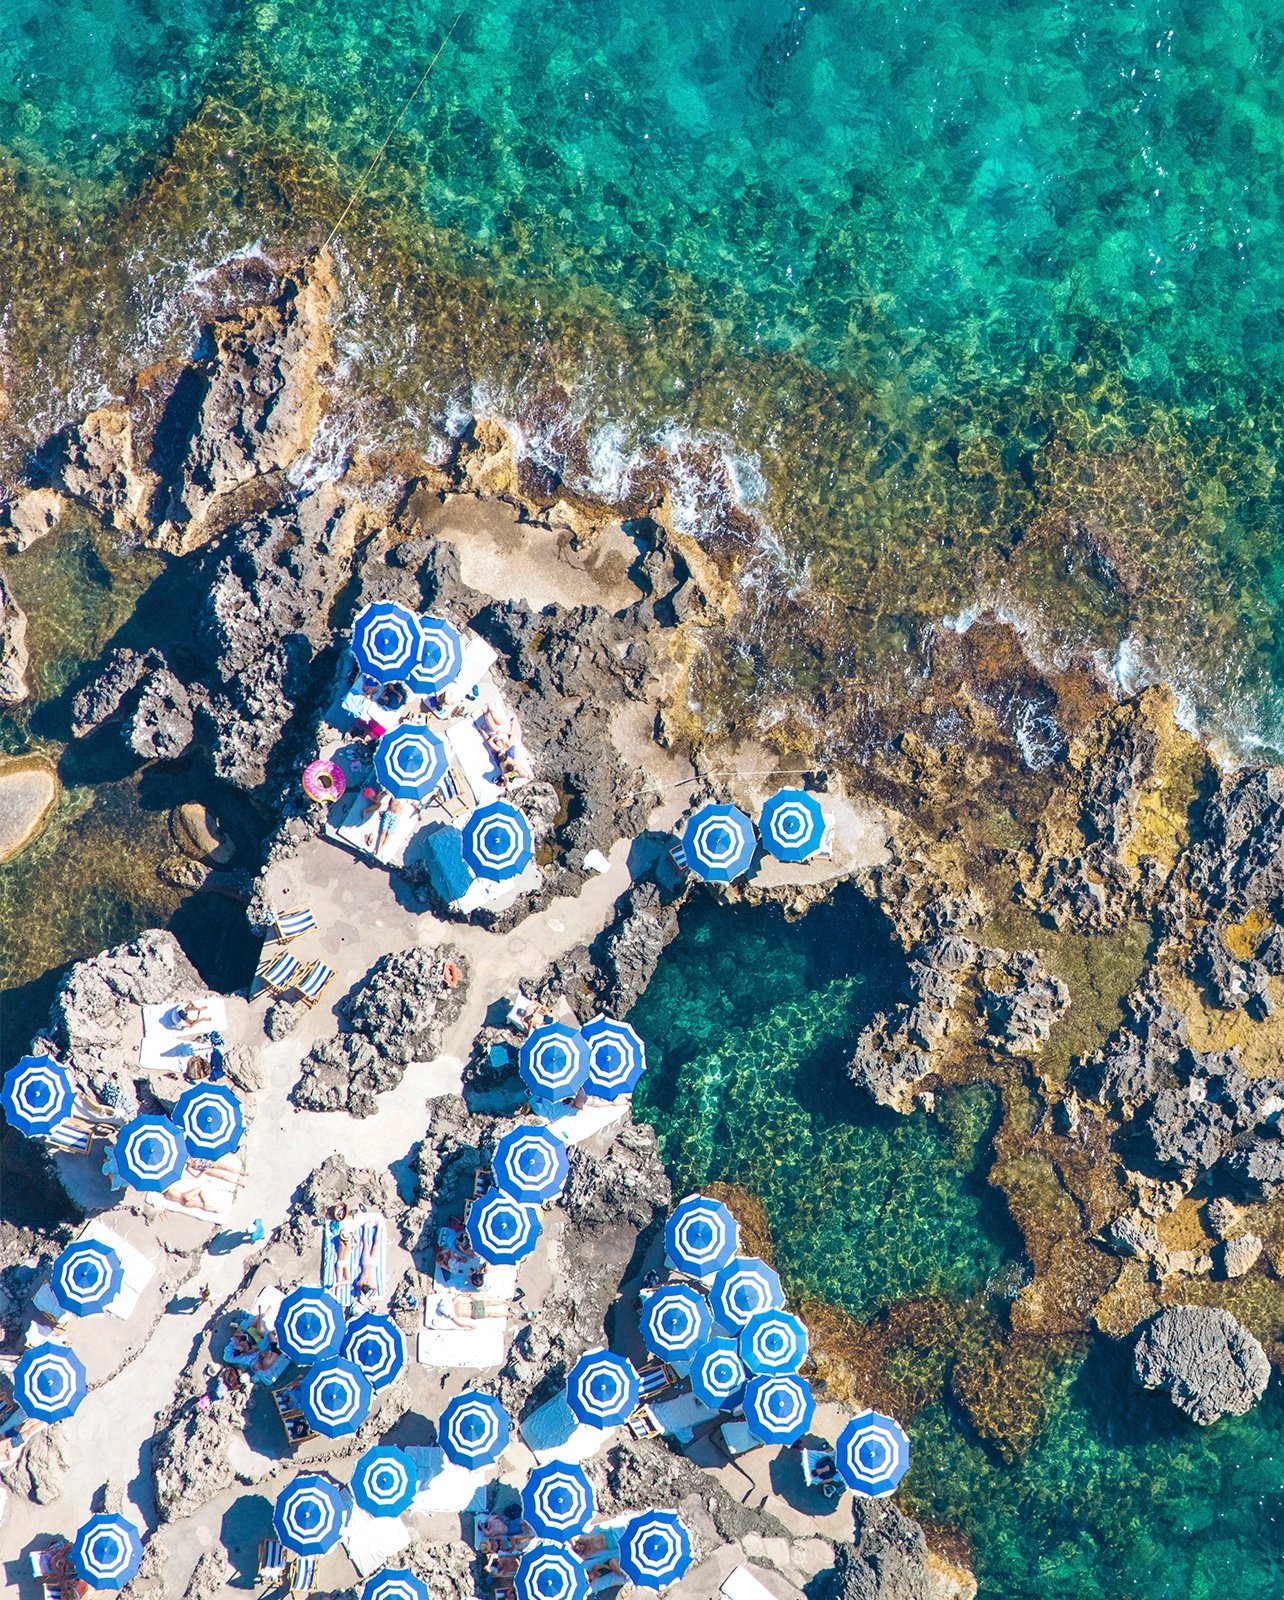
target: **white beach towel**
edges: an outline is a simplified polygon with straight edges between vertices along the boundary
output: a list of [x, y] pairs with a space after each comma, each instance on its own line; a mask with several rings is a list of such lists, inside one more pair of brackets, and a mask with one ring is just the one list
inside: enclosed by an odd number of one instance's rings
[[366, 1578], [412, 1542], [413, 1536], [400, 1517], [374, 1517], [354, 1504], [339, 1537], [360, 1577]]
[[576, 1462], [588, 1460], [619, 1433], [618, 1428], [602, 1429], [582, 1424], [574, 1417], [563, 1394], [557, 1394], [519, 1424], [519, 1431], [523, 1440], [541, 1465], [555, 1459]]
[[[227, 1222], [239, 1191], [239, 1180], [244, 1176], [244, 1163], [238, 1153], [222, 1158], [201, 1172], [193, 1172], [190, 1164], [182, 1179], [163, 1193], [148, 1192], [144, 1201], [153, 1210], [174, 1212], [221, 1226]], [[190, 1203], [199, 1195], [209, 1202], [208, 1206]]]
[[210, 1016], [210, 1021], [188, 1028], [178, 1022], [176, 1005], [150, 1005], [141, 1007], [143, 1031], [139, 1054], [140, 1066], [144, 1071], [182, 1072], [192, 1054], [207, 1055], [209, 1034], [215, 1031], [226, 1034], [228, 1026], [226, 999], [220, 995], [198, 994], [192, 997]]
[[485, 1509], [488, 1484], [496, 1474], [496, 1468], [471, 1470], [449, 1463], [439, 1447], [412, 1447], [406, 1451], [415, 1463], [418, 1474], [419, 1488], [411, 1507], [412, 1513], [423, 1514], [480, 1511]]
[[346, 1308], [351, 1305], [358, 1280], [363, 1276], [363, 1261], [370, 1265], [374, 1296], [379, 1299], [386, 1297], [387, 1220], [377, 1213], [359, 1213], [344, 1220], [340, 1230], [350, 1239], [346, 1278], [339, 1278], [337, 1237], [328, 1226], [323, 1229], [321, 1284]]
[[419, 1332], [416, 1343], [417, 1360], [423, 1365], [437, 1368], [479, 1371], [499, 1368], [504, 1362], [507, 1342], [506, 1333], [507, 1323], [500, 1319], [486, 1319], [464, 1329], [451, 1325], [426, 1327]]

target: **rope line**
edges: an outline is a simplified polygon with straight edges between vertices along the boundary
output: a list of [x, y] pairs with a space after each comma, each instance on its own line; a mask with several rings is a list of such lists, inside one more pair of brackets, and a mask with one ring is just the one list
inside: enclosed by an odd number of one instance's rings
[[328, 248], [340, 230], [352, 209], [363, 193], [370, 178], [382, 159], [388, 146], [400, 127], [409, 109], [433, 70], [465, 11], [461, 8], [456, 14], [432, 58], [418, 80], [361, 178], [326, 240], [323, 248]]

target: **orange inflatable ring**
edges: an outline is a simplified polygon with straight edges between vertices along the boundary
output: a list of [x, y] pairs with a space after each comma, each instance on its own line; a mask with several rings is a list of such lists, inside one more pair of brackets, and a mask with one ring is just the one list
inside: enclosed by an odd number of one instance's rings
[[459, 967], [452, 961], [445, 961], [442, 975], [445, 986], [452, 989], [458, 985], [463, 975]]

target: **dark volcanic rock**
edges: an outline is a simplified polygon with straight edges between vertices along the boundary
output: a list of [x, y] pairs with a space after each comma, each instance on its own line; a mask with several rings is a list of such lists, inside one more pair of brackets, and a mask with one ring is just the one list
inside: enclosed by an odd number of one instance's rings
[[1204, 811], [1200, 837], [1188, 855], [1187, 876], [1190, 886], [1211, 907], [1223, 910], [1233, 918], [1244, 915], [1249, 909], [1271, 906], [1284, 891], [1284, 768], [1269, 767], [1246, 771], [1218, 773], [1219, 788]]
[[120, 714], [131, 694], [151, 671], [164, 667], [164, 658], [157, 649], [141, 652], [118, 646], [110, 651], [94, 678], [74, 696], [71, 710], [72, 732], [78, 739]]
[[131, 941], [72, 966], [58, 990], [50, 1012], [50, 1027], [54, 1040], [71, 1066], [91, 1076], [96, 1074], [132, 1076], [134, 1052], [124, 1049], [126, 1034], [136, 1020], [136, 1007], [180, 1000], [205, 988], [172, 933], [150, 929]]
[[1240, 1197], [1246, 1199], [1269, 1199], [1284, 1189], [1284, 1143], [1277, 1138], [1259, 1137], [1234, 1150], [1226, 1160], [1225, 1167], [1231, 1186]]
[[921, 1528], [888, 1500], [856, 1501], [854, 1510], [856, 1542], [838, 1545], [834, 1568], [818, 1576], [808, 1588], [809, 1600], [931, 1600], [937, 1589], [928, 1561], [928, 1548]]
[[1126, 1001], [1130, 1019], [1096, 1056], [1085, 1062], [1077, 1077], [1081, 1088], [1090, 1098], [1107, 1103], [1118, 1103], [1128, 1112], [1173, 1082], [1176, 1063], [1187, 1044], [1188, 1032], [1186, 1018], [1160, 996], [1156, 982], [1145, 980]]
[[649, 880], [634, 885], [619, 901], [617, 918], [592, 946], [593, 962], [601, 978], [601, 1008], [615, 1015], [626, 1015], [649, 985], [664, 950], [678, 932], [677, 907], [664, 902], [658, 886]]
[[1008, 1055], [1034, 1055], [1041, 1051], [1049, 1038], [1053, 1024], [1071, 1003], [1068, 987], [1045, 969], [1037, 951], [1008, 952], [984, 950], [979, 954], [984, 988], [982, 1004], [988, 1027], [987, 1040], [991, 1047]]
[[594, 1230], [625, 1225], [639, 1232], [651, 1225], [661, 1211], [667, 1211], [673, 1198], [670, 1182], [660, 1159], [654, 1130], [648, 1124], [634, 1124], [630, 1119], [603, 1155], [585, 1153], [578, 1145], [570, 1148], [570, 1171], [564, 1203], [574, 1227]]
[[1157, 1095], [1146, 1120], [1156, 1163], [1167, 1170], [1200, 1172], [1211, 1168], [1229, 1149], [1233, 1131], [1231, 1121], [1221, 1107], [1206, 1100], [1194, 1098], [1188, 1088], [1168, 1088]]
[[191, 700], [186, 687], [170, 672], [162, 669], [149, 675], [144, 681], [141, 694], [125, 728], [127, 741], [134, 752], [145, 759], [175, 759], [187, 749], [193, 737], [193, 714]]
[[1144, 1387], [1164, 1389], [1176, 1405], [1199, 1424], [1206, 1425], [1223, 1416], [1245, 1413], [1262, 1397], [1270, 1377], [1270, 1365], [1258, 1340], [1227, 1311], [1205, 1306], [1174, 1306], [1164, 1309], [1141, 1330], [1134, 1349], [1134, 1373]]

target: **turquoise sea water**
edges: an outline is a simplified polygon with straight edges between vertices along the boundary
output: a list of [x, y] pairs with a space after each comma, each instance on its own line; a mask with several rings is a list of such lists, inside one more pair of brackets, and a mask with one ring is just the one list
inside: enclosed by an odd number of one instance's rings
[[[842, 1068], [866, 1019], [887, 1001], [897, 973], [877, 920], [853, 894], [789, 927], [775, 910], [744, 911], [695, 903], [631, 1019], [648, 1040], [648, 1076], [634, 1104], [655, 1123], [678, 1192], [709, 1182], [735, 1183], [762, 1198], [788, 1293], [817, 1295], [864, 1320], [911, 1297], [930, 1295], [965, 1307], [1000, 1301], [1019, 1252], [997, 1199], [985, 1189], [988, 1123], [982, 1105], [946, 1101], [936, 1117], [886, 1118], [844, 1082]], [[1200, 1430], [1130, 1380], [1129, 1345], [1102, 1340], [1093, 1349], [1052, 1360], [1044, 1388], [1045, 1424], [1025, 1459], [1010, 1465], [980, 1439], [951, 1398], [936, 1398], [910, 1420], [914, 1464], [900, 1497], [915, 1514], [967, 1532], [984, 1600], [1268, 1600], [1284, 1583], [1284, 1406], [1277, 1381], [1251, 1414]], [[896, 1360], [908, 1370], [915, 1352], [902, 1346]]]

